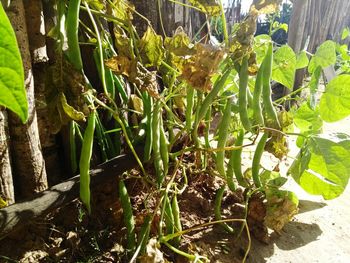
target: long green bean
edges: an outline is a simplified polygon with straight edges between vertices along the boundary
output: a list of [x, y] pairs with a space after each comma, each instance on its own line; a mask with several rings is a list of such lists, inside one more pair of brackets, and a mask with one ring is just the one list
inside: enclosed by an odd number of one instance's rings
[[260, 165], [261, 158], [264, 151], [265, 145], [268, 138], [268, 134], [269, 133], [265, 132], [259, 141], [256, 149], [254, 155], [252, 165], [252, 176], [255, 186], [259, 188], [260, 186], [261, 188], [261, 183], [259, 175]]
[[66, 24], [67, 39], [68, 49], [68, 57], [70, 62], [77, 70], [81, 70], [83, 69], [83, 65], [80, 50], [78, 37], [79, 17], [79, 13], [81, 0], [71, 0], [69, 1], [68, 10]]
[[247, 99], [248, 79], [248, 58], [244, 57], [240, 68], [239, 75], [239, 96], [238, 100], [239, 108], [239, 113], [241, 121], [242, 124], [245, 130], [249, 131], [251, 130], [251, 126], [250, 121], [248, 116], [247, 103]]
[[93, 141], [94, 136], [95, 124], [96, 113], [93, 109], [88, 118], [88, 121], [86, 129], [84, 133], [84, 137], [81, 151], [81, 155], [79, 164], [80, 172], [80, 198], [87, 208], [89, 214], [91, 213], [90, 198], [90, 174], [89, 174], [91, 155], [92, 157]]
[[119, 196], [120, 198], [123, 211], [124, 222], [126, 226], [127, 230], [127, 246], [128, 250], [133, 251], [135, 250], [136, 243], [135, 238], [135, 223], [132, 211], [132, 207], [129, 195], [126, 187], [123, 180], [119, 180]]
[[264, 107], [267, 117], [272, 120], [274, 124], [278, 127], [280, 127], [280, 124], [278, 118], [277, 113], [273, 105], [272, 99], [271, 96], [271, 85], [270, 81], [272, 73], [273, 52], [273, 48], [272, 43], [270, 43], [268, 49], [268, 50], [263, 62], [264, 63], [263, 70], [263, 84], [262, 95]]
[[[215, 220], [219, 221], [222, 220], [221, 210], [221, 206], [223, 197], [225, 190], [225, 186], [222, 186], [217, 192], [215, 200]], [[234, 232], [233, 228], [228, 225], [227, 223], [223, 222], [221, 223], [220, 223], [227, 232], [232, 233]]]
[[[247, 187], [247, 184], [244, 178], [242, 171], [242, 162], [241, 158], [242, 152], [242, 148], [235, 150], [232, 151], [231, 154], [227, 169], [227, 180], [230, 190], [235, 191], [235, 186], [233, 180], [233, 175], [235, 175], [239, 185], [244, 186], [242, 187]], [[245, 130], [241, 129], [238, 134], [235, 144], [235, 146], [239, 147], [243, 145], [244, 137], [244, 131]]]
[[257, 74], [254, 91], [253, 98], [253, 103], [252, 107], [253, 109], [253, 113], [254, 119], [256, 123], [262, 126], [264, 126], [264, 119], [262, 111], [261, 102], [261, 98], [263, 82], [263, 74], [264, 68], [263, 70], [264, 64], [265, 63], [262, 63]]
[[[227, 99], [226, 105], [224, 111], [221, 121], [219, 125], [218, 140], [217, 148], [225, 148], [229, 133], [229, 128], [231, 121], [231, 109], [232, 101], [231, 99]], [[216, 167], [220, 175], [225, 178], [226, 177], [225, 168], [225, 151], [221, 151], [217, 153], [216, 160]]]

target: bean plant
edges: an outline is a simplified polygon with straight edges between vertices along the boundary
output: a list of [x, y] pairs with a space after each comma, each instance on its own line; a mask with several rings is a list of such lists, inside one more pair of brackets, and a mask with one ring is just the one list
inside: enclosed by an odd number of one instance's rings
[[[266, 1], [252, 6], [248, 15], [241, 23], [235, 26], [231, 36], [227, 32], [226, 23], [223, 23], [223, 42], [215, 44], [193, 40], [179, 27], [172, 37], [159, 35], [147, 19], [134, 10], [133, 5], [126, 0], [104, 1], [71, 0], [56, 2], [57, 24], [49, 33], [56, 41], [57, 64], [52, 67], [52, 75], [67, 78], [67, 72], [61, 71], [65, 64], [71, 79], [69, 86], [56, 81], [49, 104], [58, 131], [62, 125], [70, 124], [71, 155], [73, 172], [80, 171], [80, 196], [89, 213], [93, 212], [90, 207], [89, 170], [93, 149], [101, 155], [101, 160], [105, 161], [125, 151], [131, 151], [137, 161], [141, 180], [147, 185], [156, 189], [156, 206], [145, 217], [140, 231], [136, 233], [134, 213], [127, 188], [128, 174], [120, 179], [119, 190], [127, 233], [127, 247], [130, 258], [135, 259], [144, 253], [150, 236], [150, 230], [153, 220], [158, 222], [156, 241], [191, 260], [200, 259], [179, 249], [182, 235], [199, 228], [183, 229], [181, 222], [181, 213], [178, 201], [187, 185], [188, 165], [199, 171], [206, 171], [222, 183], [216, 194], [215, 207], [215, 221], [200, 226], [219, 224], [230, 233], [236, 232], [229, 222], [240, 222], [249, 237], [249, 227], [246, 219], [222, 219], [221, 210], [222, 199], [225, 192], [233, 193], [240, 188], [246, 192], [246, 210], [251, 196], [258, 193], [266, 200], [267, 212], [264, 224], [278, 232], [297, 213], [298, 200], [294, 193], [281, 188], [289, 175], [309, 194], [321, 195], [326, 199], [333, 199], [343, 192], [348, 182], [350, 171], [350, 137], [345, 134], [323, 135], [322, 122], [336, 122], [350, 115], [347, 90], [350, 86], [350, 75], [343, 73], [327, 83], [324, 92], [318, 100], [317, 95], [323, 69], [336, 63], [343, 65], [336, 56], [336, 44], [329, 40], [322, 44], [313, 55], [304, 50], [297, 54], [287, 45], [277, 47], [269, 35], [254, 36], [258, 16], [278, 9], [278, 1]], [[288, 138], [296, 138], [296, 143], [300, 150], [286, 175], [265, 168], [263, 155], [271, 154], [281, 161], [288, 157]], [[185, 8], [193, 8], [205, 13], [209, 19], [225, 19], [222, 4], [207, 5], [200, 1], [192, 1]], [[95, 88], [84, 70], [84, 56], [91, 56], [94, 60], [100, 85]], [[292, 91], [296, 69], [306, 68], [312, 80]], [[280, 83], [291, 91], [273, 102], [271, 84]], [[140, 16], [149, 27], [141, 37], [133, 25], [134, 16]], [[253, 156], [249, 169], [243, 169], [242, 156], [244, 151], [251, 151]], [[214, 116], [219, 116], [217, 131], [212, 131]], [[195, 161], [190, 164], [183, 157], [191, 152]], [[82, 54], [82, 45], [89, 47], [91, 54]], [[295, 102], [290, 110], [286, 112], [285, 105], [291, 101]], [[306, 98], [301, 99], [296, 95], [305, 90]], [[144, 146], [142, 151], [136, 150], [139, 145]], [[76, 160], [79, 155], [79, 166]]]

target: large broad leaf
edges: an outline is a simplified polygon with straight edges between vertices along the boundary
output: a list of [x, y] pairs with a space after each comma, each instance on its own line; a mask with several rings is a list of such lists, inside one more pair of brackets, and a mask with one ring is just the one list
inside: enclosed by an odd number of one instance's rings
[[21, 57], [18, 48], [15, 34], [0, 1], [0, 105], [3, 105], [18, 115], [23, 122], [27, 121], [28, 113], [28, 107], [24, 83], [24, 74]]
[[309, 73], [312, 73], [319, 65], [320, 67], [325, 68], [336, 63], [336, 45], [333, 41], [329, 40], [323, 43], [317, 50], [315, 54], [312, 58], [309, 65], [308, 69]]
[[350, 141], [348, 137], [323, 138], [314, 136], [310, 138], [305, 144], [294, 162], [288, 172], [301, 187], [310, 194], [317, 195], [321, 195], [326, 199], [332, 199], [337, 197], [346, 189], [350, 174], [350, 152], [348, 148]]
[[292, 89], [294, 82], [294, 78], [296, 69], [297, 59], [296, 61], [296, 56], [293, 50], [288, 45], [284, 45], [275, 52], [274, 57], [274, 64], [272, 74], [272, 79], [280, 83], [290, 89]]
[[340, 75], [333, 79], [332, 79], [326, 87], [326, 92], [322, 95], [320, 103], [320, 111], [322, 119], [327, 122], [335, 122], [340, 120], [350, 115], [350, 75]]

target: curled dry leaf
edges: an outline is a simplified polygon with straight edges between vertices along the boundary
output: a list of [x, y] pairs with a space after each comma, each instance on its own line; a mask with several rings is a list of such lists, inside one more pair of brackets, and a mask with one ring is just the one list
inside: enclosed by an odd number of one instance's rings
[[132, 20], [133, 18], [132, 14], [135, 10], [135, 6], [133, 4], [126, 0], [114, 0], [113, 10], [112, 11], [114, 16], [122, 20]]
[[84, 95], [88, 89], [85, 85], [86, 82], [82, 73], [74, 69], [74, 68], [67, 60], [63, 59], [57, 59], [56, 63], [48, 69], [46, 91], [46, 99], [48, 108], [50, 123], [50, 128], [52, 133], [56, 133], [60, 131], [62, 125], [67, 124], [70, 120], [84, 121], [86, 116], [89, 114], [89, 109], [84, 99]]
[[256, 74], [257, 70], [256, 59], [255, 53], [253, 51], [253, 45], [254, 37], [256, 30], [257, 19], [259, 14], [255, 8], [251, 8], [249, 13], [245, 19], [238, 26], [236, 30], [233, 35], [233, 37], [230, 42], [230, 50], [233, 61], [240, 63], [246, 54], [250, 54], [249, 61], [248, 59], [249, 65], [248, 70], [250, 74]]
[[221, 14], [221, 10], [219, 1], [215, 0], [189, 0], [190, 3], [194, 6], [201, 10], [203, 12], [211, 16], [218, 16]]
[[118, 75], [123, 75], [127, 77], [128, 81], [135, 84], [140, 90], [148, 92], [151, 96], [155, 98], [159, 98], [158, 88], [158, 84], [156, 78], [156, 72], [147, 70], [143, 65], [135, 60], [132, 60], [125, 56], [115, 56], [110, 59], [105, 60], [105, 65]]
[[293, 192], [287, 191], [279, 190], [275, 188], [268, 188], [266, 191], [267, 207], [267, 211], [265, 219], [265, 225], [270, 228], [276, 231], [276, 232], [280, 232], [286, 223], [288, 223], [298, 212], [298, 204], [299, 202], [296, 196]]
[[187, 81], [192, 87], [197, 89], [203, 92], [207, 92], [211, 90], [212, 86], [211, 77], [215, 74], [218, 69], [220, 63], [226, 54], [221, 48], [215, 46], [198, 43], [196, 46], [196, 54], [189, 59], [184, 63], [181, 77]]
[[282, 2], [282, 0], [254, 0], [252, 5], [251, 8], [256, 8], [254, 9], [258, 10], [259, 14], [268, 14], [279, 11], [279, 7]]

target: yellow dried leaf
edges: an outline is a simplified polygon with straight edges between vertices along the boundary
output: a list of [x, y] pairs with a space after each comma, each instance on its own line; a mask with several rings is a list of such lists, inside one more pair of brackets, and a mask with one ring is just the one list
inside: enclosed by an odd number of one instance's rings
[[203, 92], [207, 92], [211, 90], [212, 87], [211, 78], [217, 71], [220, 63], [226, 54], [221, 48], [215, 46], [198, 43], [196, 46], [196, 54], [189, 59], [184, 62], [183, 68], [181, 77], [187, 81], [191, 86]]

